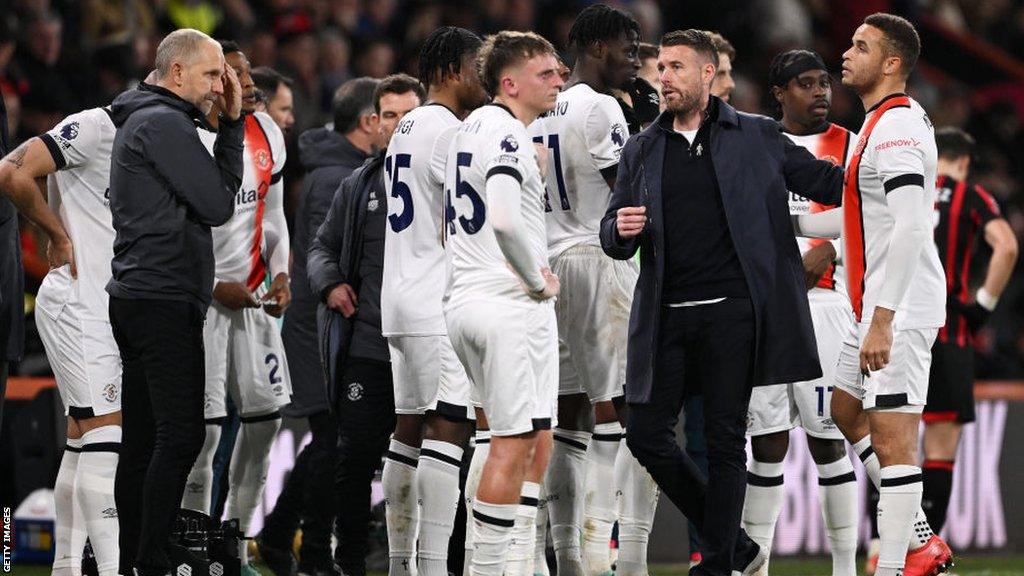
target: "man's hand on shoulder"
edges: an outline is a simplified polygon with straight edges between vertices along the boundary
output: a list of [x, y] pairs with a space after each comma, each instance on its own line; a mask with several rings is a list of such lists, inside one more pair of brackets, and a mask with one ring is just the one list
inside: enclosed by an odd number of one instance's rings
[[229, 309], [234, 310], [239, 310], [245, 308], [258, 308], [261, 304], [253, 295], [244, 284], [236, 282], [217, 282], [213, 291], [213, 298]]

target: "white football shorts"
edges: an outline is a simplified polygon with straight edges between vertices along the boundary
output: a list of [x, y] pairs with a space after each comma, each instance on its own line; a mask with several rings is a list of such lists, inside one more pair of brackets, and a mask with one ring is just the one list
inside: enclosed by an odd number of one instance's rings
[[486, 301], [476, 301], [449, 308], [446, 312], [449, 335], [455, 351], [465, 367], [486, 415], [492, 436], [509, 436], [553, 428], [557, 423], [558, 353], [557, 329], [553, 303], [547, 302], [521, 304]]
[[286, 356], [277, 319], [268, 314], [261, 308], [247, 308], [232, 311], [215, 301], [208, 308], [204, 330], [205, 366], [206, 374], [205, 419], [215, 419], [227, 416], [226, 395], [230, 392], [240, 415], [245, 416], [263, 414], [277, 409], [289, 403], [292, 390]]
[[835, 385], [862, 401], [864, 410], [882, 410], [921, 413], [927, 401], [932, 346], [938, 333], [938, 328], [905, 329], [894, 328], [889, 364], [881, 370], [872, 372], [867, 378], [860, 372], [860, 346], [869, 329], [869, 323], [861, 323], [852, 325], [844, 342], [835, 376]]
[[792, 429], [799, 425], [812, 437], [831, 440], [842, 440], [843, 436], [831, 418], [830, 405], [835, 375], [843, 340], [850, 331], [855, 322], [848, 298], [840, 293], [818, 294], [825, 289], [814, 288], [809, 295], [811, 313], [823, 375], [821, 378], [811, 381], [755, 387], [752, 392], [748, 413], [748, 436], [759, 436]]
[[119, 350], [113, 335], [106, 303], [86, 303], [79, 300], [76, 280], [71, 277], [69, 264], [48, 272], [41, 285], [36, 298], [36, 323], [65, 408], [65, 414], [78, 419], [104, 415], [121, 410], [122, 368]]
[[458, 419], [475, 419], [475, 413], [470, 400], [471, 384], [464, 368], [458, 358], [447, 335], [429, 335], [425, 336], [392, 336], [388, 338], [393, 374], [396, 414], [424, 414], [428, 411], [434, 411], [446, 417]]
[[586, 393], [592, 403], [607, 401], [624, 394], [626, 359], [629, 320], [634, 289], [639, 274], [637, 264], [632, 260], [618, 260], [610, 258], [597, 246], [577, 245], [560, 254], [552, 263], [552, 271], [559, 277], [561, 289], [555, 304], [559, 341], [559, 395]]

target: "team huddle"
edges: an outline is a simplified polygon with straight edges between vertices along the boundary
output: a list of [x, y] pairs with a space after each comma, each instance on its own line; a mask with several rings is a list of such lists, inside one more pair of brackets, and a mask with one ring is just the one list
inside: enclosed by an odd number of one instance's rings
[[[713, 34], [692, 30], [667, 34], [656, 56], [657, 80], [641, 79], [640, 26], [629, 15], [601, 4], [582, 10], [568, 35], [575, 66], [566, 69], [552, 44], [535, 33], [503, 31], [484, 39], [462, 28], [439, 28], [424, 41], [420, 80], [408, 107], [382, 125], [381, 155], [363, 168], [379, 171], [385, 209], [379, 331], [387, 339], [396, 423], [386, 449], [382, 474], [391, 576], [444, 576], [460, 498], [467, 509], [465, 574], [546, 576], [549, 537], [559, 574], [644, 576], [659, 487], [687, 514], [707, 550], [692, 574], [765, 574], [783, 498], [783, 465], [790, 429], [803, 427], [819, 477], [819, 497], [836, 576], [854, 576], [860, 513], [850, 443], [879, 493], [877, 575], [937, 575], [952, 566], [952, 554], [922, 509], [922, 471], [918, 464], [918, 424], [927, 403], [933, 344], [946, 337], [947, 290], [969, 307], [966, 277], [950, 271], [932, 242], [938, 187], [962, 205], [966, 187], [940, 173], [945, 153], [922, 106], [902, 92], [921, 47], [911, 24], [894, 15], [873, 15], [857, 30], [843, 59], [842, 82], [864, 100], [867, 116], [858, 134], [828, 121], [833, 79], [819, 54], [790, 50], [774, 58], [768, 81], [782, 113], [778, 148], [765, 151], [802, 162], [785, 181], [819, 183], [764, 202], [770, 214], [786, 201], [794, 235], [783, 250], [802, 259], [806, 301], [795, 311], [813, 324], [820, 378], [792, 383], [777, 373], [740, 391], [752, 446], [741, 518], [714, 519], [715, 510], [693, 514], [663, 482], [667, 463], [632, 429], [635, 393], [627, 360], [638, 307], [653, 304], [633, 299], [668, 236], [691, 224], [654, 219], [686, 205], [689, 181], [659, 181], [665, 200], [648, 197], [652, 177], [641, 161], [650, 151], [639, 131], [665, 134], [665, 162], [713, 179], [711, 122], [756, 122], [728, 106], [719, 71], [732, 63]], [[237, 45], [180, 29], [164, 41], [205, 45], [223, 64], [211, 68], [224, 86], [220, 97], [204, 99], [193, 130], [141, 116], [153, 103], [153, 79], [107, 106], [72, 115], [6, 157], [0, 184], [30, 219], [60, 241], [50, 243], [51, 270], [39, 290], [36, 319], [69, 418], [68, 439], [56, 484], [56, 576], [80, 575], [85, 540], [90, 541], [100, 576], [166, 572], [167, 556], [148, 554], [147, 545], [166, 546], [172, 526], [147, 524], [158, 512], [143, 497], [144, 466], [120, 472], [117, 458], [153, 450], [153, 441], [128, 443], [134, 420], [153, 402], [180, 403], [171, 390], [145, 398], [131, 388], [148, 329], [127, 322], [147, 296], [123, 279], [140, 265], [124, 255], [142, 245], [160, 256], [169, 242], [205, 250], [194, 238], [172, 236], [164, 214], [195, 218], [212, 233], [211, 284], [190, 287], [197, 311], [188, 338], [202, 338], [205, 441], [163, 513], [212, 513], [214, 461], [231, 398], [242, 421], [231, 458], [225, 514], [246, 538], [263, 494], [271, 450], [293, 388], [278, 318], [288, 313], [291, 240], [284, 213], [285, 140], [281, 129], [259, 106], [248, 61]], [[118, 185], [110, 167], [114, 148], [137, 154], [175, 139], [202, 144], [186, 154], [167, 154], [158, 166], [174, 196]], [[732, 304], [754, 265], [740, 258], [732, 263], [740, 276], [675, 294], [669, 280], [657, 307], [662, 318]], [[216, 186], [234, 185], [231, 211], [174, 175], [205, 170]], [[720, 445], [710, 442], [704, 477], [694, 505], [702, 508], [721, 471]], [[260, 550], [277, 576], [296, 573], [291, 551]], [[156, 284], [193, 265], [168, 259], [150, 271]], [[975, 209], [982, 226], [998, 217], [998, 207], [979, 190]], [[241, 141], [241, 180], [227, 178], [222, 158], [236, 153]], [[738, 235], [758, 232], [734, 229], [701, 231], [740, 246]], [[1001, 290], [987, 286], [976, 298], [990, 312]], [[244, 539], [237, 548], [243, 573], [256, 573]], [[470, 443], [475, 446], [463, 489], [459, 471]], [[145, 207], [146, 219], [113, 208], [130, 203]], [[34, 179], [46, 176], [49, 206], [39, 198]], [[679, 252], [667, 255], [667, 274], [681, 272]], [[376, 211], [381, 196], [371, 192], [370, 201], [350, 209]], [[321, 358], [330, 373], [334, 357], [321, 341]], [[617, 523], [618, 554], [613, 560], [608, 545]], [[318, 295], [328, 308], [338, 283]], [[156, 440], [175, 431], [157, 426]], [[679, 123], [695, 110], [696, 125]]]

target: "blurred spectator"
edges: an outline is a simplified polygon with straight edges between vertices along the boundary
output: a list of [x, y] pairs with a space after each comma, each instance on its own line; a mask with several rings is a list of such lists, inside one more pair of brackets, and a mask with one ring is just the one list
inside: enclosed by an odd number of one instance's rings
[[7, 117], [7, 127], [8, 133], [12, 135], [17, 134], [20, 123], [21, 113], [21, 105], [20, 98], [15, 90], [7, 85], [0, 84], [0, 95], [2, 93], [3, 105], [6, 109]]
[[16, 138], [18, 142], [23, 142], [34, 136], [40, 135], [59, 123], [71, 108], [67, 101], [59, 94], [49, 91], [35, 89], [28, 92], [21, 100], [21, 114], [17, 133], [12, 133]]
[[522, 31], [527, 31], [532, 30], [536, 22], [536, 3], [532, 0], [508, 0], [509, 9], [505, 28]]
[[272, 66], [276, 64], [277, 56], [277, 40], [273, 34], [268, 30], [261, 30], [255, 32], [249, 39], [245, 47], [245, 52], [250, 58], [251, 64], [255, 67], [259, 67]]
[[320, 53], [321, 101], [327, 101], [339, 86], [350, 78], [351, 74], [349, 69], [350, 49], [348, 41], [336, 30], [329, 29], [320, 35]]
[[30, 16], [24, 23], [20, 42], [15, 54], [15, 60], [28, 85], [24, 100], [25, 120], [27, 121], [30, 99], [33, 104], [45, 101], [48, 105], [47, 109], [56, 113], [56, 117], [46, 126], [32, 126], [32, 130], [39, 127], [40, 131], [28, 135], [33, 136], [45, 131], [61, 120], [63, 116], [77, 110], [69, 80], [70, 74], [59, 66], [61, 56], [63, 23], [59, 16], [51, 11]]
[[324, 108], [319, 100], [319, 78], [317, 73], [318, 61], [317, 40], [311, 32], [301, 32], [280, 38], [278, 42], [279, 61], [276, 68], [293, 79], [293, 94], [295, 105], [296, 129], [300, 133], [321, 123], [327, 117], [323, 112]]
[[660, 93], [661, 89], [660, 74], [657, 67], [657, 61], [659, 53], [659, 48], [655, 45], [641, 42], [638, 53], [641, 63], [641, 68], [638, 73], [638, 76], [644, 79]]
[[[12, 90], [23, 91], [28, 86], [19, 86], [19, 81], [14, 75], [11, 66], [17, 45], [16, 41], [17, 29], [14, 17], [8, 14], [0, 17], [0, 86], [5, 86]], [[9, 133], [14, 134], [13, 129]]]
[[267, 67], [253, 68], [251, 74], [259, 94], [259, 102], [257, 109], [267, 113], [286, 135], [290, 133], [295, 122], [293, 107], [292, 80]]
[[397, 0], [373, 0], [364, 4], [364, 10], [354, 31], [354, 35], [363, 38], [376, 38], [395, 35], [397, 30], [393, 29], [396, 19]]
[[135, 68], [135, 61], [133, 49], [129, 44], [112, 44], [101, 47], [94, 52], [92, 57], [93, 67], [96, 73], [95, 82], [97, 93], [96, 102], [90, 103], [101, 106], [109, 104], [119, 94], [137, 83], [136, 79], [140, 74]]
[[359, 0], [334, 0], [330, 5], [329, 12], [327, 16], [331, 24], [349, 33], [356, 29], [360, 19], [360, 4]]
[[82, 38], [84, 46], [90, 49], [112, 45], [130, 45], [133, 37], [137, 35], [154, 33], [156, 26], [155, 17], [149, 3], [143, 0], [86, 0], [81, 4], [82, 24]]
[[379, 79], [388, 76], [395, 70], [396, 54], [394, 46], [386, 39], [379, 38], [371, 40], [364, 45], [355, 59], [354, 71], [357, 76], [366, 76]]

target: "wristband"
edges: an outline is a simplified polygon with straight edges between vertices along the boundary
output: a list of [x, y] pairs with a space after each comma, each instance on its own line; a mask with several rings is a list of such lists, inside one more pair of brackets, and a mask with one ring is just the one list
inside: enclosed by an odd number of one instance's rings
[[976, 301], [981, 307], [990, 312], [994, 310], [998, 302], [999, 298], [991, 294], [983, 287], [976, 292]]

